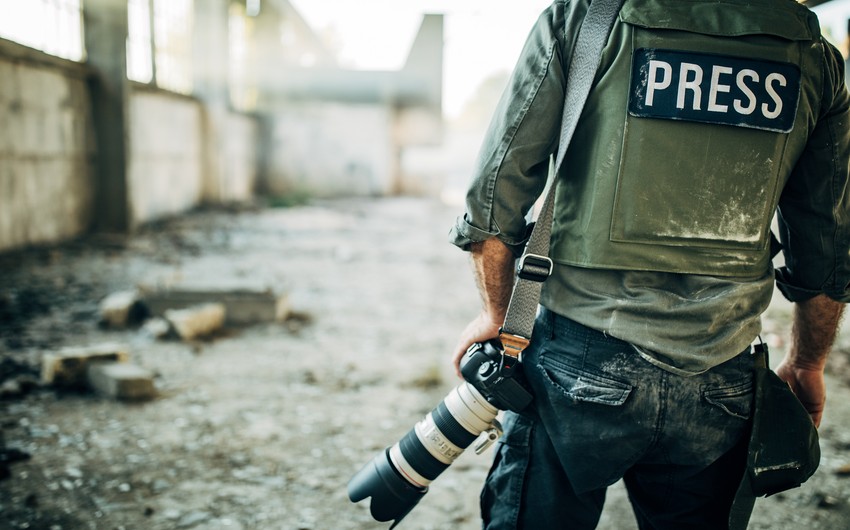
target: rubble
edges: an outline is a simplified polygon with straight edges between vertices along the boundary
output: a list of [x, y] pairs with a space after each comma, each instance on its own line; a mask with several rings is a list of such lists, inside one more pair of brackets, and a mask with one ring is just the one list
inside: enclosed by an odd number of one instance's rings
[[266, 288], [246, 287], [246, 286], [215, 288], [185, 286], [167, 287], [160, 287], [141, 285], [140, 290], [141, 298], [151, 314], [161, 316], [170, 310], [182, 309], [212, 303], [222, 304], [226, 309], [226, 319], [224, 323], [231, 326], [242, 326], [260, 323], [281, 322], [286, 319], [290, 311], [287, 296]]
[[122, 400], [140, 401], [153, 399], [156, 395], [156, 390], [153, 383], [154, 373], [140, 366], [134, 364], [118, 362], [96, 363], [89, 366], [87, 376], [90, 387], [96, 392], [107, 397]]
[[127, 349], [124, 345], [108, 343], [85, 347], [74, 347], [64, 348], [54, 353], [47, 353], [42, 357], [41, 380], [42, 384], [65, 388], [83, 389], [88, 387], [88, 379], [87, 375], [88, 369], [93, 363], [104, 362], [128, 362], [129, 354]]
[[0, 385], [0, 399], [20, 398], [39, 386], [39, 380], [34, 376], [27, 374], [23, 374], [3, 381]]
[[143, 284], [137, 289], [114, 292], [100, 302], [100, 324], [102, 328], [117, 329], [140, 325], [144, 334], [157, 339], [175, 337], [188, 341], [209, 337], [226, 326], [246, 326], [259, 323], [282, 322], [289, 327], [296, 326], [300, 328], [304, 323], [302, 316], [291, 311], [287, 297], [268, 288], [242, 285], [211, 288], [203, 286], [176, 286], [162, 287]]
[[155, 339], [162, 339], [166, 338], [171, 330], [171, 327], [168, 321], [163, 318], [156, 317], [147, 320], [143, 325], [142, 328], [143, 333]]
[[115, 292], [109, 295], [100, 302], [100, 325], [105, 328], [120, 329], [141, 324], [149, 314], [148, 309], [140, 298], [138, 291], [133, 290]]
[[65, 348], [55, 353], [45, 353], [42, 361], [41, 384], [53, 386], [57, 388], [80, 390], [91, 390], [108, 397], [124, 400], [144, 400], [153, 398], [156, 394], [153, 382], [153, 373], [141, 367], [129, 363], [130, 355], [125, 345], [107, 343], [89, 346]]
[[210, 336], [223, 327], [226, 319], [227, 312], [224, 304], [216, 303], [210, 303], [202, 305], [194, 306], [183, 309], [173, 309], [164, 311], [165, 319], [170, 325], [175, 334], [183, 340], [189, 341]]

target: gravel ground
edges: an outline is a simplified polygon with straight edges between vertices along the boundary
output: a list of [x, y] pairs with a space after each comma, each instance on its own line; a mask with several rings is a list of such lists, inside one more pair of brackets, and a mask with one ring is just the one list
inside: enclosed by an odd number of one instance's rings
[[[348, 502], [345, 487], [349, 478], [377, 452], [396, 441], [458, 384], [447, 358], [461, 329], [479, 308], [465, 255], [446, 242], [446, 232], [459, 208], [428, 199], [334, 200], [285, 209], [201, 212], [146, 228], [129, 238], [94, 237], [58, 247], [0, 255], [0, 383], [4, 382], [0, 418], [6, 447], [28, 454], [30, 459], [12, 464], [10, 478], [0, 481], [0, 528], [67, 529], [353, 529], [388, 528], [371, 520], [367, 505]], [[143, 283], [186, 283], [205, 285], [264, 285], [286, 292], [300, 319], [224, 331], [214, 338], [191, 343], [155, 340], [140, 329], [109, 331], [98, 328], [98, 302], [109, 293]], [[804, 487], [758, 502], [751, 529], [850, 529], [850, 428], [850, 334], [844, 333], [829, 365], [829, 402], [821, 431], [823, 456], [820, 470]], [[115, 341], [128, 345], [134, 362], [155, 371], [159, 398], [145, 403], [123, 403], [88, 394], [60, 392], [35, 384], [42, 354], [62, 347]], [[477, 496], [492, 455], [467, 452], [433, 484], [432, 490], [398, 528], [405, 530], [478, 528]], [[600, 529], [629, 530], [636, 528], [622, 486], [616, 485], [610, 492]], [[788, 332], [789, 306], [777, 298], [765, 320], [765, 336], [779, 362]]]

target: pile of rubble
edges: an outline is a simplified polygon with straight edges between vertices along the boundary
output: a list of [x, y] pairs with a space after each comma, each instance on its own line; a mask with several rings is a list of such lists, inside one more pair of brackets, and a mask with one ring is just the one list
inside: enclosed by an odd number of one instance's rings
[[[116, 330], [139, 328], [145, 334], [158, 340], [180, 340], [190, 342], [212, 338], [226, 329], [261, 323], [283, 322], [305, 318], [291, 311], [285, 296], [268, 289], [243, 288], [223, 290], [201, 288], [140, 286], [140, 288], [112, 293], [101, 301], [99, 310], [100, 326], [105, 329]], [[146, 401], [156, 397], [155, 373], [133, 362], [129, 346], [117, 342], [87, 346], [68, 347], [42, 355], [40, 381], [27, 374], [5, 380], [0, 388], [0, 398], [20, 395], [37, 386], [48, 386], [63, 390], [91, 391], [108, 398], [130, 401]]]

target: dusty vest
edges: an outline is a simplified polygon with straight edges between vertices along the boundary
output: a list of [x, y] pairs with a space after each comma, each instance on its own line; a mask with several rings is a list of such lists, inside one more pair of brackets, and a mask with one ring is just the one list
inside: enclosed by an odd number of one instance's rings
[[749, 277], [763, 276], [770, 264], [770, 224], [783, 187], [816, 122], [822, 81], [822, 48], [816, 16], [791, 0], [754, 0], [750, 2], [692, 2], [681, 0], [627, 0], [609, 39], [596, 80], [559, 176], [551, 255], [556, 262], [584, 267]]

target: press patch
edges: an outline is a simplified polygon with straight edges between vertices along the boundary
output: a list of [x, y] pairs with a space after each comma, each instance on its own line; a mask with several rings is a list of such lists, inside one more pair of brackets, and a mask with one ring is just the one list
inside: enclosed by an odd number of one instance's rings
[[793, 126], [799, 101], [801, 75], [798, 66], [789, 63], [683, 51], [642, 48], [634, 51], [630, 91], [629, 114], [638, 117], [668, 119], [720, 124], [780, 132], [789, 132]]

